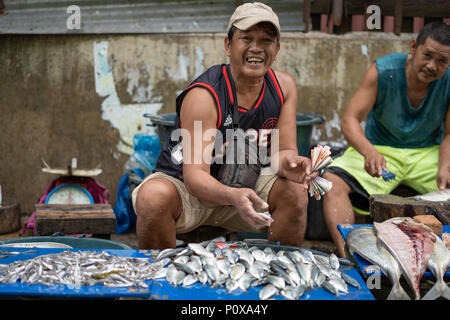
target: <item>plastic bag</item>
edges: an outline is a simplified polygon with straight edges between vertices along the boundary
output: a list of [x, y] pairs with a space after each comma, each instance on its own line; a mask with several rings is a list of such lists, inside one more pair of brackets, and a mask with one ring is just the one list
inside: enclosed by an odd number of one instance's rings
[[[158, 135], [147, 135], [139, 133], [134, 135], [133, 142], [134, 152], [124, 165], [125, 173], [119, 181], [116, 198], [116, 203], [113, 210], [116, 216], [116, 233], [119, 234], [127, 231], [130, 227], [134, 227], [136, 223], [136, 214], [133, 207], [131, 197], [131, 186], [136, 188], [136, 176], [142, 180], [151, 173], [155, 167], [161, 151], [160, 140]], [[130, 181], [130, 175], [134, 176], [132, 181]]]
[[[118, 190], [117, 191], [116, 202], [113, 210], [116, 216], [116, 235], [127, 231], [130, 227], [134, 227], [136, 223], [136, 214], [133, 207], [130, 192], [129, 173], [125, 173], [122, 177], [119, 182]], [[138, 168], [128, 170], [137, 175], [142, 179], [145, 177], [144, 172]]]
[[134, 152], [134, 156], [137, 161], [138, 162], [143, 165], [151, 171], [155, 168], [157, 160], [159, 156], [161, 151], [160, 141], [158, 135], [152, 135], [136, 134], [133, 138]]

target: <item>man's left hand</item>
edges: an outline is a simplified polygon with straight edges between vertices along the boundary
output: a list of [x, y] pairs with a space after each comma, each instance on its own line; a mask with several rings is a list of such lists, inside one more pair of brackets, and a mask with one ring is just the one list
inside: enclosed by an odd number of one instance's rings
[[310, 180], [318, 176], [318, 172], [311, 172], [311, 161], [309, 158], [301, 156], [288, 156], [283, 163], [283, 169], [284, 177], [289, 180], [296, 182], [303, 185], [306, 191], [309, 187]]

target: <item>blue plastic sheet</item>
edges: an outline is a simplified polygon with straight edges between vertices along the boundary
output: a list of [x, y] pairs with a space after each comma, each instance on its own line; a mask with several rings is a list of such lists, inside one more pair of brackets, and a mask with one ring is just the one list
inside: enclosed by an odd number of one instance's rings
[[[126, 231], [131, 227], [135, 226], [136, 222], [136, 214], [133, 207], [130, 193], [129, 174], [127, 173], [122, 176], [119, 182], [118, 190], [117, 191], [116, 202], [113, 210], [116, 216], [116, 234], [120, 234]], [[141, 169], [138, 168], [129, 170], [138, 175], [142, 180], [145, 176], [144, 173]]]
[[[258, 295], [263, 286], [253, 287], [246, 292], [239, 290], [229, 294], [224, 287], [213, 288], [209, 285], [201, 285], [197, 283], [191, 286], [183, 288], [182, 286], [175, 287], [171, 285], [164, 279], [156, 279], [143, 281], [148, 285], [148, 288], [125, 287], [121, 288], [113, 288], [100, 285], [73, 287], [75, 286], [60, 285], [48, 286], [37, 284], [20, 283], [20, 280], [12, 284], [0, 284], [0, 298], [3, 296], [37, 296], [75, 298], [110, 298], [121, 297], [138, 298], [162, 300], [259, 300]], [[361, 290], [353, 287], [349, 286], [349, 294], [342, 294], [338, 297], [321, 288], [317, 288], [307, 291], [301, 300], [374, 300], [374, 298], [356, 269], [352, 268], [349, 270], [345, 270], [345, 273], [353, 277], [361, 285]], [[54, 249], [34, 248], [36, 252], [9, 256], [5, 259], [0, 259], [0, 264], [7, 264], [19, 260], [31, 259], [39, 255], [59, 253], [67, 250], [74, 251], [80, 251], [86, 249]], [[104, 251], [110, 254], [125, 257], [134, 257], [147, 258], [152, 262], [160, 250], [107, 250], [91, 249], [88, 251]], [[19, 251], [23, 251], [30, 250], [30, 248], [3, 248], [4, 250]], [[280, 295], [273, 298], [279, 300], [283, 299]]]
[[[221, 287], [213, 288], [209, 285], [202, 285], [198, 282], [190, 286], [186, 287], [179, 286], [175, 287], [171, 285], [164, 279], [154, 279], [151, 291], [151, 298], [157, 300], [258, 300], [259, 293], [263, 286], [258, 286], [250, 288], [245, 292], [239, 289], [229, 294], [225, 287]], [[373, 296], [358, 272], [355, 268], [343, 271], [348, 275], [354, 278], [362, 288], [360, 289], [348, 286], [349, 294], [340, 293], [339, 298], [325, 289], [317, 287], [311, 290], [306, 291], [304, 295], [298, 300], [376, 300]], [[273, 300], [287, 300], [280, 295], [272, 297]]]
[[129, 172], [135, 173], [142, 179], [153, 171], [161, 151], [159, 136], [155, 135], [135, 134], [133, 138], [133, 143], [134, 151], [128, 163], [128, 172], [123, 175], [119, 182], [116, 198], [116, 202], [113, 210], [116, 216], [116, 233], [119, 234], [127, 231], [136, 224], [136, 215], [132, 203], [130, 193]]
[[160, 141], [158, 135], [154, 135], [134, 134], [133, 141], [134, 151], [133, 155], [137, 162], [144, 166], [151, 171], [155, 168], [157, 160], [161, 151]]

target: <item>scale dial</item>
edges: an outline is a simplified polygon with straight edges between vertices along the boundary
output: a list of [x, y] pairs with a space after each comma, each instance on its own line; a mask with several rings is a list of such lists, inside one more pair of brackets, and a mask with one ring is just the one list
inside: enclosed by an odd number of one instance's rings
[[92, 204], [94, 203], [93, 199], [91, 195], [84, 187], [74, 184], [63, 184], [51, 190], [46, 199], [45, 204]]

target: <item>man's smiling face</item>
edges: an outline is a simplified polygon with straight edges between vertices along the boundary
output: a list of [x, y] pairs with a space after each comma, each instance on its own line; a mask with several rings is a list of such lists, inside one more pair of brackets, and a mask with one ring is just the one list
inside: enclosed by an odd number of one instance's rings
[[280, 44], [277, 38], [276, 30], [272, 24], [264, 22], [253, 26], [244, 31], [237, 29], [234, 33], [231, 43], [226, 37], [225, 42], [225, 48], [227, 56], [230, 57], [230, 64], [241, 74], [247, 77], [259, 77], [264, 76], [274, 61], [280, 49]]

